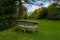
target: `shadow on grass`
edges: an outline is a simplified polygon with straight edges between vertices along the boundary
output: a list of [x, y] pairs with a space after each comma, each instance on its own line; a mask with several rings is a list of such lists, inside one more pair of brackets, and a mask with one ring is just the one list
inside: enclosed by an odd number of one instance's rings
[[25, 33], [23, 28], [17, 28], [13, 30], [16, 31], [14, 32], [21, 33], [19, 32], [26, 34], [32, 34], [34, 33], [30, 30], [26, 30], [26, 31]]
[[13, 26], [11, 27], [1, 28], [0, 26], [0, 32], [11, 29], [16, 27], [17, 26]]
[[44, 37], [42, 36], [43, 34], [42, 33], [38, 31], [33, 33], [32, 31], [26, 30], [25, 34], [24, 31], [24, 30], [19, 28], [15, 28], [17, 29], [13, 30], [21, 35], [22, 34], [24, 39], [25, 38], [26, 38], [30, 40], [30, 39], [35, 40], [43, 40]]

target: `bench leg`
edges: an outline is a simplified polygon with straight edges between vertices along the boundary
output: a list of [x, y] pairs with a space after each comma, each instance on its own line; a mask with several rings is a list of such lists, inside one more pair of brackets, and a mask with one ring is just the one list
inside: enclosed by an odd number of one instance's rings
[[33, 31], [34, 34], [34, 27], [32, 31]]
[[26, 32], [26, 28], [24, 28], [24, 34]]

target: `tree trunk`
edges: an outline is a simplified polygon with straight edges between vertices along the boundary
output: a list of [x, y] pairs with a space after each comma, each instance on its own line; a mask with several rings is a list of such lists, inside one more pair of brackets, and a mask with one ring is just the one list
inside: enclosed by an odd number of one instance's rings
[[22, 8], [22, 4], [21, 0], [18, 2], [20, 2], [19, 5], [19, 10], [18, 17], [21, 19], [23, 12]]

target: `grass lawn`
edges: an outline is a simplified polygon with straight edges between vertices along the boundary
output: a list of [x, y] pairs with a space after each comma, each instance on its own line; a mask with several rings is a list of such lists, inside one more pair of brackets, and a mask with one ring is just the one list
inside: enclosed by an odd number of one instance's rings
[[22, 31], [18, 32], [14, 30], [15, 28], [10, 29], [0, 32], [0, 40], [60, 40], [60, 21], [58, 21], [54, 20], [56, 21], [51, 20], [53, 21], [49, 20], [35, 20], [39, 22], [38, 28], [38, 32], [37, 32], [33, 34], [32, 32], [28, 32], [24, 33]]

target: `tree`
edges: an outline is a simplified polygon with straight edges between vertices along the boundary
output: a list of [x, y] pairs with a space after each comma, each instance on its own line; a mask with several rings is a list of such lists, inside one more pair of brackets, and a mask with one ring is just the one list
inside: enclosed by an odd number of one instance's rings
[[0, 0], [0, 30], [2, 30], [6, 29], [15, 25], [15, 22], [17, 18], [16, 13], [16, 9], [15, 0]]
[[47, 17], [48, 13], [48, 12], [47, 8], [43, 7], [41, 8], [42, 10], [39, 15], [38, 18], [39, 19], [45, 19]]
[[42, 11], [42, 8], [39, 8], [35, 10], [30, 16], [31, 19], [38, 19], [38, 18]]
[[[48, 13], [49, 11], [47, 18], [49, 19], [56, 20], [60, 19], [60, 8], [57, 8], [57, 4], [53, 3], [55, 4], [50, 5], [48, 8]], [[56, 13], [56, 11], [57, 11], [57, 12]]]
[[23, 4], [22, 0], [15, 0], [20, 3], [19, 4], [18, 6], [19, 6], [18, 10], [19, 9], [18, 15], [19, 19], [21, 19], [23, 14], [23, 11], [27, 12], [27, 9]]

